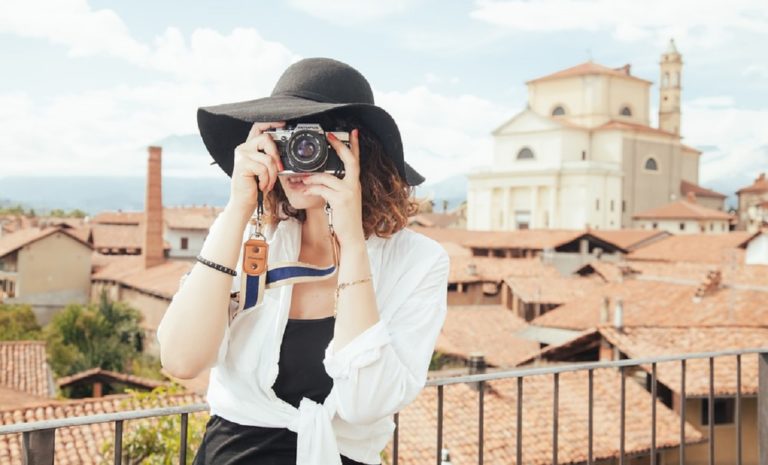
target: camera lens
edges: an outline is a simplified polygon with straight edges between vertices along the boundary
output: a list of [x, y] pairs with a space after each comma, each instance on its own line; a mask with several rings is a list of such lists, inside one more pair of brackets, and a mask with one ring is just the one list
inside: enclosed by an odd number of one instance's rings
[[297, 157], [304, 160], [311, 159], [317, 153], [318, 149], [317, 145], [314, 140], [306, 139], [302, 139], [296, 144], [295, 151]]
[[300, 130], [293, 133], [287, 144], [287, 154], [294, 169], [298, 171], [309, 172], [320, 171], [326, 163], [327, 155], [327, 143], [321, 133], [311, 130]]

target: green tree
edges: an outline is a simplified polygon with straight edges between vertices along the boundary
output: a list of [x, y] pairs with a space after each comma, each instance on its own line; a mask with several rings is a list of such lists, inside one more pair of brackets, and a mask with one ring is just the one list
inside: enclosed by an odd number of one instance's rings
[[[123, 435], [122, 463], [128, 465], [170, 465], [178, 463], [180, 449], [181, 415], [167, 415], [163, 416], [127, 422]], [[144, 409], [166, 407], [173, 404], [163, 399], [167, 396], [183, 392], [183, 388], [176, 384], [169, 386], [161, 386], [149, 392], [130, 391], [132, 396], [121, 404], [120, 410]], [[208, 412], [191, 413], [188, 418], [188, 427], [186, 459], [187, 464], [191, 463], [204, 435], [206, 424], [210, 416]], [[101, 460], [104, 465], [111, 464], [114, 456], [114, 442], [110, 440], [101, 445]]]
[[49, 351], [49, 361], [54, 372], [59, 376], [64, 376], [95, 367], [122, 372], [131, 365], [131, 361], [136, 358], [142, 349], [141, 339], [142, 331], [139, 325], [142, 319], [140, 312], [124, 303], [109, 301], [106, 292], [102, 292], [99, 303], [85, 306], [73, 304], [56, 314], [50, 324], [46, 326], [45, 333]]
[[42, 335], [41, 329], [33, 312], [31, 306], [23, 304], [0, 304], [0, 340], [8, 341], [13, 340], [42, 340]]

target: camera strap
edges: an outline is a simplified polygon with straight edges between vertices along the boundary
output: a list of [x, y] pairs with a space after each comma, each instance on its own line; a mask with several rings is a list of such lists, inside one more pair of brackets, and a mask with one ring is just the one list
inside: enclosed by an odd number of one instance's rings
[[239, 300], [238, 312], [262, 303], [264, 290], [289, 284], [327, 279], [336, 273], [339, 263], [339, 243], [333, 227], [332, 214], [332, 209], [326, 201], [325, 209], [328, 219], [333, 258], [333, 265], [323, 267], [301, 262], [280, 262], [268, 267], [268, 259], [269, 245], [262, 232], [264, 211], [263, 206], [263, 193], [259, 189], [257, 208], [250, 222], [251, 231], [248, 239], [244, 242], [242, 270], [244, 279], [241, 279], [241, 286]]

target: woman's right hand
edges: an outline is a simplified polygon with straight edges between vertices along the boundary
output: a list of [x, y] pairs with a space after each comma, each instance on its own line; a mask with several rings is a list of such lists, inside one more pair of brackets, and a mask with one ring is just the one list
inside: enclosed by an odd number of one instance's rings
[[[234, 160], [229, 203], [239, 208], [245, 209], [249, 215], [254, 211], [258, 202], [257, 198], [258, 189], [267, 194], [278, 180], [277, 173], [284, 169], [280, 160], [277, 147], [272, 138], [269, 134], [264, 134], [265, 129], [280, 128], [286, 124], [284, 122], [254, 123], [245, 141], [234, 149]], [[256, 181], [258, 175], [258, 186]]]

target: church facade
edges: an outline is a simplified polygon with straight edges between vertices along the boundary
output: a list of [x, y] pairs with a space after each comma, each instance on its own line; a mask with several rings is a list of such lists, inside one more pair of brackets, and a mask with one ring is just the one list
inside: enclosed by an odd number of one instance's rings
[[683, 186], [698, 185], [700, 152], [681, 143], [680, 133], [680, 105], [682, 58], [671, 40], [668, 50], [662, 55], [659, 101], [659, 127], [650, 126], [650, 82], [632, 75], [629, 66], [610, 68], [590, 61], [528, 82], [528, 107], [493, 131], [494, 142], [493, 169], [469, 174], [467, 205], [467, 228], [484, 230], [509, 230], [533, 228], [614, 229], [635, 227], [633, 215], [678, 200]]

